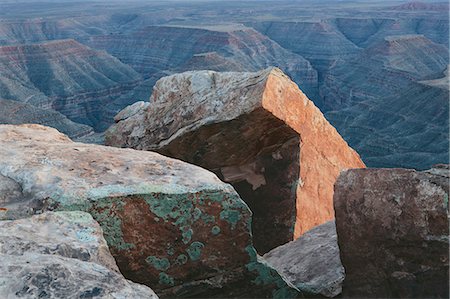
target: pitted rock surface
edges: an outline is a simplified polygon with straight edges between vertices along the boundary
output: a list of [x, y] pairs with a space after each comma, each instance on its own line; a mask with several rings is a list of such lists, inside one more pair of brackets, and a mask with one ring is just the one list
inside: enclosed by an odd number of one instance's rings
[[342, 173], [336, 183], [334, 200], [337, 232], [341, 258], [346, 274], [343, 286], [343, 297], [412, 298], [447, 298], [449, 294], [449, 231], [448, 220], [449, 170], [448, 165], [439, 165], [429, 171], [419, 172], [408, 169], [380, 169], [350, 170]]

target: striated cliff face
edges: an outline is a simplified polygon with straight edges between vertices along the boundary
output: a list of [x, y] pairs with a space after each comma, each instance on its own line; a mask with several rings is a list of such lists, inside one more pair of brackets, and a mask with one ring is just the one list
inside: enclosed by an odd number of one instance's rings
[[132, 69], [104, 52], [93, 50], [73, 40], [63, 40], [34, 44], [0, 47], [0, 97], [23, 102], [45, 109], [53, 109], [63, 114], [73, 121], [89, 125], [98, 130], [104, 129], [108, 124], [116, 111], [131, 103], [132, 100], [123, 96], [141, 82], [141, 76]]
[[449, 60], [448, 51], [444, 46], [436, 44], [421, 35], [408, 35], [387, 37], [382, 41], [366, 49], [356, 58], [352, 64], [342, 63], [330, 70], [320, 91], [327, 110], [338, 109], [363, 100], [391, 96], [403, 91], [406, 85], [412, 82], [425, 79], [441, 73], [446, 69]]
[[50, 109], [42, 109], [29, 104], [16, 101], [0, 99], [0, 124], [16, 124], [33, 123], [45, 125], [55, 128], [72, 138], [84, 137], [93, 133], [93, 129], [86, 125], [76, 123], [68, 119], [67, 117], [60, 113]]
[[210, 71], [187, 72], [160, 79], [156, 84], [149, 104], [138, 103], [124, 110], [116, 116], [117, 123], [106, 132], [106, 143], [110, 145], [155, 151], [193, 163], [214, 171], [219, 177], [233, 185], [254, 213], [253, 227], [255, 245], [260, 252], [265, 252], [298, 236], [310, 228], [333, 218], [332, 199], [334, 182], [341, 169], [365, 167], [357, 153], [352, 150], [314, 105], [287, 76], [278, 69], [269, 69], [255, 73], [218, 73]]
[[426, 169], [435, 163], [448, 163], [448, 88], [443, 73], [448, 63], [448, 52], [445, 47], [434, 43], [422, 36], [412, 36], [390, 37], [363, 51], [353, 64], [343, 63], [332, 69], [321, 89], [321, 93], [328, 108], [326, 115], [330, 121], [346, 139], [362, 156], [368, 165], [378, 167], [408, 167]]
[[93, 36], [88, 44], [92, 47], [105, 50], [125, 63], [131, 66], [146, 78], [155, 77], [159, 78], [168, 73], [189, 70], [241, 71], [254, 71], [271, 66], [276, 66], [282, 69], [287, 73], [308, 93], [317, 93], [318, 80], [317, 73], [306, 59], [283, 48], [269, 38], [250, 28], [239, 25], [224, 26], [185, 27], [167, 26], [150, 26], [133, 33], [98, 36]]

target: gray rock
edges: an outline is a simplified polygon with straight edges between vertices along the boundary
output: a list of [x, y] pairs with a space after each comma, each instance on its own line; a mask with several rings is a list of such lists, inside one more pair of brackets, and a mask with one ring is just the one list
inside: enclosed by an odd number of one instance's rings
[[2, 205], [6, 204], [11, 201], [16, 201], [20, 198], [22, 197], [22, 189], [20, 185], [18, 183], [11, 179], [2, 175], [0, 175], [0, 205]]
[[336, 225], [340, 255], [346, 274], [342, 292], [344, 297], [365, 298], [369, 297], [382, 298], [449, 298], [449, 227], [448, 223], [449, 173], [448, 166], [440, 165], [437, 168], [423, 172], [407, 169], [381, 169], [349, 170], [342, 173], [335, 184], [334, 202], [336, 215]]
[[82, 261], [97, 263], [111, 270], [119, 273], [119, 270], [114, 259], [110, 253], [101, 228], [89, 213], [73, 211], [75, 212], [49, 212], [28, 218], [11, 221], [0, 221], [0, 254], [11, 255], [16, 256], [33, 253], [37, 254], [58, 255], [64, 257], [78, 259]]
[[322, 225], [316, 227], [307, 232], [299, 238], [284, 245], [277, 247], [263, 256], [270, 265], [283, 275], [300, 290], [309, 294], [320, 295], [327, 297], [334, 297], [340, 294], [342, 290], [342, 285], [344, 278], [344, 269], [340, 261], [336, 230], [334, 221], [330, 221]]
[[0, 222], [0, 287], [0, 298], [93, 298], [157, 298], [154, 292], [148, 287], [134, 283], [125, 279], [120, 273], [102, 235], [102, 230], [89, 214], [82, 212], [49, 212], [26, 219]]

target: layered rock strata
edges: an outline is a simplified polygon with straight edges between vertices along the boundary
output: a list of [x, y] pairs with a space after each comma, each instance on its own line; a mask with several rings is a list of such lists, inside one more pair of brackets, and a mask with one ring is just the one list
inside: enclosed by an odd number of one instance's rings
[[199, 167], [149, 152], [75, 143], [62, 134], [53, 129], [36, 125], [24, 125], [20, 126], [0, 125], [0, 175], [2, 188], [9, 191], [12, 196], [1, 200], [0, 218], [16, 218], [47, 210], [79, 210], [89, 212], [101, 226], [106, 240], [120, 270], [126, 278], [148, 285], [163, 297], [187, 297], [191, 296], [210, 297], [232, 297], [242, 293], [248, 297], [284, 296], [289, 298], [296, 297], [299, 293], [295, 287], [289, 286], [277, 272], [260, 260], [252, 244], [250, 221], [252, 213], [231, 186], [222, 182], [213, 174]]
[[203, 167], [213, 171], [223, 180], [232, 184], [253, 212], [253, 231], [257, 250], [265, 252], [298, 236], [312, 227], [332, 219], [334, 214], [332, 206], [333, 184], [340, 171], [346, 168], [365, 167], [357, 153], [350, 148], [314, 105], [287, 76], [277, 69], [270, 68], [256, 73], [218, 73], [210, 71], [188, 72], [163, 78], [155, 86], [149, 105], [138, 103], [126, 109], [116, 117], [117, 123], [106, 132], [106, 143], [114, 146], [156, 151]]
[[89, 126], [73, 122], [61, 113], [51, 109], [42, 109], [29, 104], [16, 101], [0, 99], [0, 124], [22, 124], [31, 123], [49, 126], [57, 129], [71, 138], [78, 138], [87, 136], [93, 134], [93, 129]]
[[344, 269], [340, 260], [335, 223], [334, 221], [330, 221], [308, 231], [297, 239], [274, 249], [267, 253], [263, 256], [266, 261], [283, 275], [298, 288], [304, 292], [312, 296], [323, 296], [331, 298], [335, 297], [341, 294], [344, 277]]
[[447, 298], [449, 294], [449, 228], [448, 224], [449, 210], [449, 165], [441, 165], [430, 170], [421, 172], [405, 169], [370, 169], [350, 170], [342, 173], [336, 182], [334, 200], [337, 232], [341, 258], [346, 274], [343, 286], [343, 296], [362, 298]]
[[0, 221], [0, 257], [2, 261], [0, 265], [0, 294], [1, 298], [86, 298], [158, 298], [151, 288], [128, 281], [120, 274], [114, 259], [108, 249], [100, 227], [89, 214], [82, 212], [48, 212], [43, 214], [24, 219], [12, 221]]
[[110, 124], [114, 115], [121, 109], [134, 101], [126, 96], [134, 88], [141, 83], [142, 77], [130, 67], [122, 63], [117, 59], [102, 51], [94, 50], [73, 40], [59, 40], [34, 44], [7, 46], [0, 46], [0, 98], [14, 100], [29, 104], [44, 109], [53, 109], [63, 114], [73, 121], [85, 124], [94, 127], [96, 131], [105, 130]]

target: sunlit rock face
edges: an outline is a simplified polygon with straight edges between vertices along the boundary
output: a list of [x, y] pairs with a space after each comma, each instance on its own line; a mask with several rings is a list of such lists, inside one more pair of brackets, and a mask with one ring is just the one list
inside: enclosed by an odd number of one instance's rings
[[437, 165], [432, 169], [421, 172], [409, 169], [359, 169], [343, 172], [339, 177], [335, 186], [334, 204], [336, 213], [336, 226], [341, 259], [346, 274], [343, 286], [343, 297], [368, 298], [447, 298], [449, 294], [449, 228], [448, 224], [449, 208], [449, 165]]
[[61, 40], [32, 44], [0, 47], [0, 97], [5, 99], [23, 102], [44, 109], [53, 109], [63, 114], [73, 121], [89, 125], [98, 131], [106, 129], [117, 111], [133, 102], [130, 98], [126, 97], [126, 93], [138, 85], [142, 80], [141, 76], [130, 67], [104, 52], [94, 50], [73, 40]]
[[215, 296], [234, 297], [238, 295], [245, 297], [269, 297], [282, 294], [285, 298], [294, 298], [299, 294], [297, 289], [286, 281], [257, 255], [252, 243], [250, 210], [231, 186], [219, 180], [216, 175], [199, 167], [155, 153], [72, 142], [68, 137], [51, 128], [35, 125], [0, 125], [0, 219], [11, 219], [24, 217], [49, 210], [89, 212], [102, 228], [104, 236], [122, 274], [128, 279], [148, 285], [160, 295], [167, 298], [194, 296], [210, 298]]
[[321, 113], [290, 79], [278, 69], [267, 69], [256, 73], [218, 73], [210, 71], [187, 72], [163, 78], [155, 86], [149, 105], [138, 104], [141, 108], [131, 106], [116, 117], [117, 123], [106, 132], [106, 143], [110, 145], [156, 151], [212, 170], [223, 180], [232, 184], [253, 212], [253, 231], [256, 248], [261, 252], [265, 252], [298, 236], [310, 228], [333, 218], [332, 198], [334, 180], [343, 168], [365, 167], [357, 153], [353, 151], [326, 120]]

